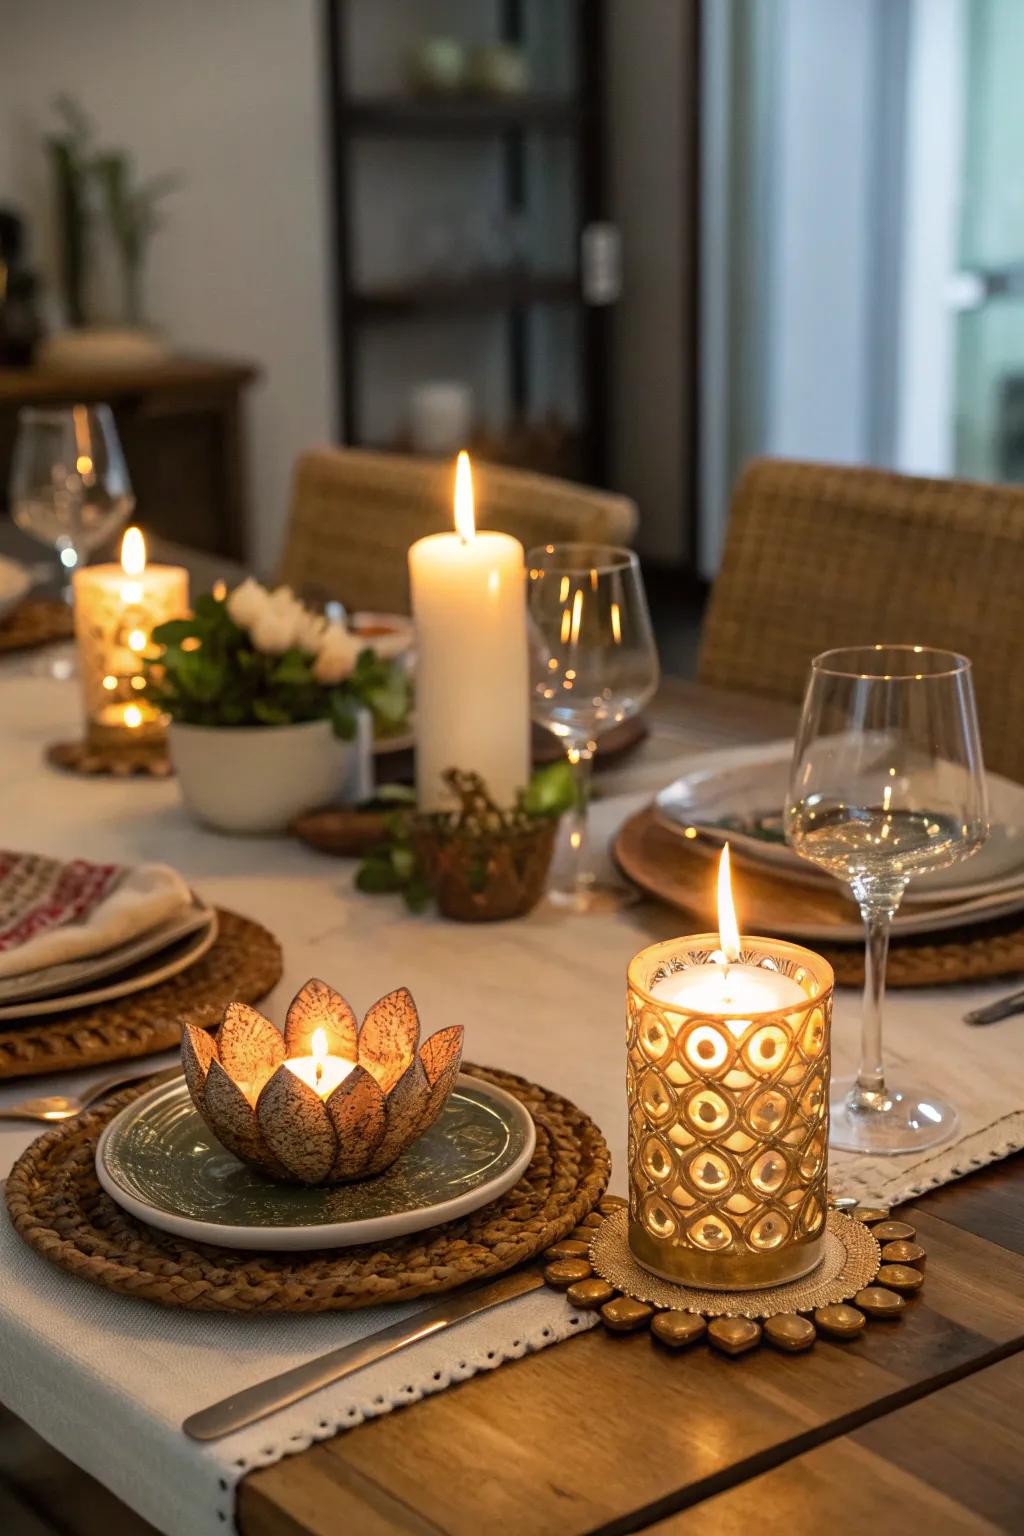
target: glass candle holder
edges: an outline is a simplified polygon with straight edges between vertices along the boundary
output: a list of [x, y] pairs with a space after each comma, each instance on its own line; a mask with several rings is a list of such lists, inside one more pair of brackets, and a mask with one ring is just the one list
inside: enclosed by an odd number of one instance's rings
[[158, 741], [164, 737], [166, 722], [163, 713], [147, 698], [147, 682], [143, 662], [150, 650], [152, 629], [163, 622], [188, 613], [188, 576], [181, 566], [148, 565], [136, 573], [126, 572], [121, 565], [110, 563], [80, 568], [73, 575], [75, 629], [88, 740], [92, 746], [104, 748]]
[[648, 1270], [670, 1281], [708, 1289], [740, 1289], [785, 1283], [810, 1272], [823, 1257], [826, 1223], [830, 1034], [834, 979], [831, 967], [817, 954], [787, 942], [743, 936], [739, 962], [789, 979], [794, 1000], [770, 1011], [740, 1015], [693, 1010], [671, 997], [671, 979], [695, 967], [709, 967], [720, 954], [718, 935], [703, 934], [656, 944], [636, 954], [628, 969], [627, 1040], [628, 1157], [630, 1186], [629, 1245], [634, 1257]]

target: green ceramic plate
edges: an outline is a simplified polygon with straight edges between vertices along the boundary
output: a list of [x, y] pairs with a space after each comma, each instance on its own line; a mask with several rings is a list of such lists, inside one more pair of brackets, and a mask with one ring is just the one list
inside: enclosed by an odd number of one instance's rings
[[523, 1104], [501, 1089], [463, 1074], [459, 1078], [441, 1117], [386, 1173], [361, 1183], [319, 1189], [280, 1183], [265, 1179], [224, 1150], [195, 1109], [183, 1079], [159, 1086], [124, 1109], [103, 1132], [96, 1153], [96, 1171], [102, 1187], [122, 1207], [149, 1224], [181, 1236], [230, 1247], [283, 1250], [343, 1247], [388, 1239], [455, 1219], [491, 1202], [517, 1182], [528, 1165], [535, 1146], [534, 1124]]

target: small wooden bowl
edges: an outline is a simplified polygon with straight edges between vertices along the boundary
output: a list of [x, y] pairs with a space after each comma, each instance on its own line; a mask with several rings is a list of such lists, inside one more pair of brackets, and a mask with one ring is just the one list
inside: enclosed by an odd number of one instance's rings
[[364, 858], [375, 848], [388, 840], [387, 813], [373, 810], [343, 809], [325, 809], [301, 814], [293, 821], [290, 829], [295, 836], [322, 852], [338, 857], [356, 859]]

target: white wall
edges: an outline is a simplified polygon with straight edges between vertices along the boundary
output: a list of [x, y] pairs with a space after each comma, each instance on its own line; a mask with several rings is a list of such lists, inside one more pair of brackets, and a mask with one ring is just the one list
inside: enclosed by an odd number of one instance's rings
[[154, 239], [146, 284], [149, 313], [179, 349], [254, 360], [264, 373], [248, 399], [250, 558], [265, 571], [277, 557], [293, 460], [302, 447], [333, 437], [335, 371], [330, 320], [320, 5], [313, 0], [33, 0], [4, 7], [0, 53], [0, 199], [22, 206], [39, 234], [39, 253], [49, 273], [54, 271], [48, 173], [39, 135], [52, 123], [49, 105], [57, 91], [69, 90], [95, 119], [105, 141], [131, 150], [142, 173], [181, 171], [185, 186], [166, 203], [166, 225]]

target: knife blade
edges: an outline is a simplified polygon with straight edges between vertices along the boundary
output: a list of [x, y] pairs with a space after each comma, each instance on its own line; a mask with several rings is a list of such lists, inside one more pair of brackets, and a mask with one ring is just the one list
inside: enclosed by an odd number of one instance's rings
[[181, 1425], [186, 1436], [198, 1441], [212, 1441], [256, 1422], [330, 1384], [461, 1321], [541, 1287], [544, 1277], [535, 1270], [505, 1275], [494, 1282], [447, 1296], [413, 1316], [243, 1390], [187, 1417]]

